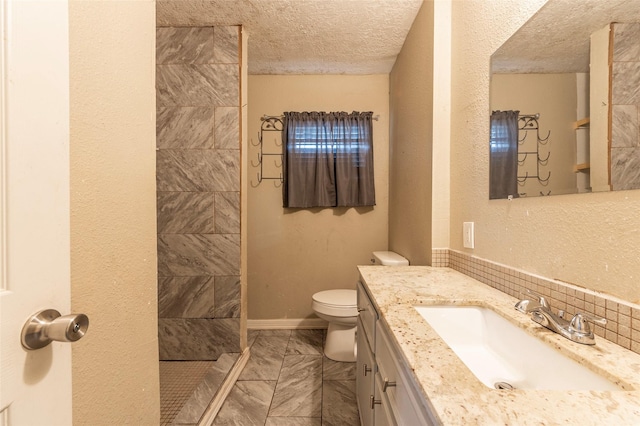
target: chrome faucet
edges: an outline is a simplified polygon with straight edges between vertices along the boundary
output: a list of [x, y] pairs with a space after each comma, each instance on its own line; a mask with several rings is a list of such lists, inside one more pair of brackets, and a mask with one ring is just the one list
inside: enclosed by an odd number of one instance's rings
[[564, 311], [560, 310], [557, 315], [553, 313], [550, 306], [544, 297], [529, 290], [526, 291], [536, 299], [525, 298], [516, 303], [515, 308], [521, 312], [526, 313], [530, 313], [532, 320], [570, 340], [582, 344], [595, 345], [595, 338], [588, 321], [601, 325], [606, 325], [606, 319], [597, 317], [584, 313], [578, 313], [569, 321], [564, 318]]

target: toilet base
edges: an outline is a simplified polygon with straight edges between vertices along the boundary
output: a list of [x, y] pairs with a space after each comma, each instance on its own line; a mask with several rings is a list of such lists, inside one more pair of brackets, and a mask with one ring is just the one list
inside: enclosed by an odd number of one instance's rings
[[355, 337], [356, 327], [355, 325], [351, 326], [337, 324], [333, 322], [330, 322], [328, 328], [324, 351], [325, 356], [335, 361], [346, 362], [356, 362], [356, 342]]

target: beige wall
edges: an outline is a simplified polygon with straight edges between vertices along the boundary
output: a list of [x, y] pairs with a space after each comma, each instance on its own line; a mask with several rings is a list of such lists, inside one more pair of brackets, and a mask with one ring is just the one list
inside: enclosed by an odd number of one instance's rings
[[73, 424], [86, 425], [144, 424], [156, 426], [159, 422], [159, 381], [158, 377], [155, 180], [155, 92], [154, 88], [155, 6], [154, 1], [70, 1], [71, 146], [71, 287], [73, 312], [86, 312], [91, 322], [86, 337], [73, 345]]
[[[637, 260], [637, 249], [640, 244], [640, 236], [637, 213], [640, 208], [640, 191], [624, 191], [608, 193], [566, 195], [509, 201], [505, 200], [488, 201], [488, 169], [489, 59], [491, 54], [502, 43], [546, 1], [542, 0], [526, 1], [453, 1], [451, 184], [451, 247], [487, 259], [551, 278], [556, 278], [637, 302], [640, 298], [640, 264]], [[476, 249], [462, 249], [462, 221], [474, 221], [476, 225]]]
[[[373, 111], [380, 119], [373, 122], [376, 196], [376, 206], [372, 209], [368, 208], [299, 210], [282, 208], [281, 188], [275, 188], [273, 181], [265, 180], [256, 188], [250, 186], [248, 192], [248, 319], [268, 319], [303, 318], [312, 316], [311, 295], [322, 290], [338, 288], [354, 288], [358, 277], [356, 265], [369, 263], [371, 251], [387, 249], [388, 193], [387, 177], [388, 173], [389, 84], [387, 75], [347, 76], [335, 75], [283, 76], [249, 75], [248, 110], [249, 140], [256, 144], [262, 115], [280, 115], [285, 111]], [[279, 135], [271, 134], [265, 138], [266, 150], [280, 150], [272, 141]], [[248, 164], [248, 178], [255, 186], [257, 169]], [[249, 144], [249, 162], [256, 163], [257, 148]]]
[[433, 123], [433, 2], [424, 2], [416, 18], [390, 75], [390, 108], [391, 112], [390, 139], [390, 173], [389, 178], [390, 192], [389, 215], [389, 249], [396, 252], [409, 259], [412, 265], [431, 265], [432, 231], [432, 171]]
[[538, 169], [536, 155], [518, 155], [518, 160], [523, 162], [518, 168], [518, 176], [538, 176], [544, 180], [548, 178], [548, 182], [542, 183], [533, 177], [518, 185], [518, 193], [538, 197], [540, 192], [553, 195], [573, 193], [577, 192], [576, 174], [573, 169], [576, 162], [576, 131], [572, 125], [577, 119], [577, 88], [576, 73], [537, 74], [495, 74], [491, 77], [490, 110], [518, 110], [522, 114], [540, 114], [538, 135], [542, 138], [549, 136], [549, 140], [538, 145], [536, 130], [519, 131], [519, 138], [524, 139], [518, 148], [518, 152], [539, 152], [539, 158], [543, 160], [549, 155], [546, 164], [540, 164]]

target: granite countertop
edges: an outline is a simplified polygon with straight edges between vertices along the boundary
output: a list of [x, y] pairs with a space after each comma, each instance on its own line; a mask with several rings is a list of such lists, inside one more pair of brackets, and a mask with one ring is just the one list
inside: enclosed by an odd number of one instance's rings
[[[360, 275], [373, 298], [382, 320], [387, 324], [413, 373], [420, 389], [431, 404], [436, 414], [445, 425], [498, 424], [518, 425], [565, 424], [588, 425], [619, 425], [640, 424], [640, 355], [596, 336], [596, 346], [582, 345], [571, 341], [533, 322], [530, 317], [514, 310], [516, 299], [452, 269], [421, 266], [396, 267], [359, 266]], [[496, 390], [482, 384], [412, 306], [420, 305], [441, 304], [476, 305], [488, 307], [579, 363], [600, 374], [622, 388], [618, 391]]]

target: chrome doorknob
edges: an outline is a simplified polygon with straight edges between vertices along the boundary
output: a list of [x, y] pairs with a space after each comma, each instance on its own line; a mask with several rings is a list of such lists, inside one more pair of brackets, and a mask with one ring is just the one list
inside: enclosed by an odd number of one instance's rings
[[29, 318], [23, 327], [21, 335], [21, 342], [24, 348], [28, 350], [35, 350], [45, 347], [53, 341], [66, 342], [74, 342], [82, 338], [88, 329], [89, 321], [87, 316], [83, 314], [74, 314], [62, 316], [57, 310], [51, 309], [46, 309], [35, 314]]

